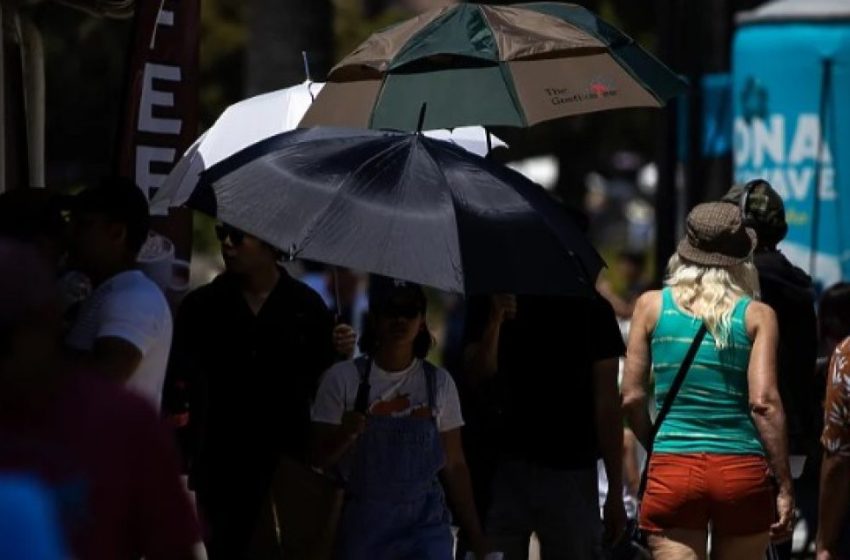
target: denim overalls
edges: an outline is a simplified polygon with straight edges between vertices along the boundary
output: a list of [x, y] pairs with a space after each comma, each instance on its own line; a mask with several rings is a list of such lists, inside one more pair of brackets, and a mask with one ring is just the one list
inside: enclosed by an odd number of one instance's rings
[[[346, 498], [337, 534], [337, 558], [355, 560], [409, 559], [424, 560], [451, 560], [453, 556], [453, 538], [450, 527], [451, 519], [437, 474], [446, 462], [434, 415], [436, 367], [423, 361], [428, 389], [429, 406], [432, 413], [430, 418], [368, 416], [366, 427], [351, 454], [349, 475], [346, 487]], [[371, 363], [360, 357], [356, 362], [368, 391], [368, 379]]]

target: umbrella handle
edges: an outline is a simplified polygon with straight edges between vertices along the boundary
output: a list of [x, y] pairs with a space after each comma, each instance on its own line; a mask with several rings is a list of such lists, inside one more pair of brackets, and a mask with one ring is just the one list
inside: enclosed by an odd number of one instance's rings
[[335, 322], [339, 323], [341, 319], [341, 310], [340, 295], [339, 280], [338, 267], [333, 265], [332, 270], [334, 285], [335, 299], [336, 313]]

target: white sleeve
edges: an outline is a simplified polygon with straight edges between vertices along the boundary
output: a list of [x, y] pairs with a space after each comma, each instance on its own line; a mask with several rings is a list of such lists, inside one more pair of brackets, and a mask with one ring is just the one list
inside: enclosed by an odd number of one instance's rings
[[348, 379], [352, 376], [352, 369], [356, 370], [352, 361], [347, 361], [336, 364], [327, 370], [323, 375], [312, 407], [311, 416], [311, 421], [335, 425], [341, 424], [343, 415], [347, 408], [349, 397]]
[[437, 403], [438, 407], [437, 426], [440, 432], [447, 432], [461, 427], [464, 425], [458, 392], [454, 381], [450, 374], [444, 369], [438, 369], [437, 374]]
[[163, 335], [170, 330], [171, 317], [169, 308], [163, 296], [159, 293], [135, 292], [124, 291], [113, 294], [104, 301], [99, 313], [96, 338], [112, 337], [119, 338], [128, 342], [137, 348], [144, 356]]

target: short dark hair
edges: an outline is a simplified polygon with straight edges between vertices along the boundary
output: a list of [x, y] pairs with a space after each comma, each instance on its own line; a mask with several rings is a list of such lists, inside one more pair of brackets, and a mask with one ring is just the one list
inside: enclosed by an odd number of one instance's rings
[[[375, 312], [368, 312], [365, 318], [363, 331], [358, 342], [358, 346], [363, 353], [373, 358], [377, 349], [377, 333], [375, 323]], [[426, 326], [416, 337], [413, 342], [413, 353], [416, 358], [425, 359], [434, 344], [434, 340], [433, 336]]]
[[850, 335], [850, 282], [840, 282], [833, 285], [822, 294], [819, 304], [819, 321], [822, 336], [826, 335], [838, 340], [842, 340]]
[[62, 197], [44, 188], [32, 188], [20, 187], [0, 195], [0, 235], [25, 242], [36, 242], [40, 237], [59, 238], [63, 234], [65, 223], [62, 212], [63, 202]]
[[126, 246], [131, 253], [136, 256], [147, 238], [150, 227], [150, 216], [147, 198], [134, 182], [124, 177], [107, 177], [96, 187], [85, 190], [75, 197], [71, 207], [72, 212], [88, 212], [102, 214], [110, 221], [124, 225], [127, 231]]

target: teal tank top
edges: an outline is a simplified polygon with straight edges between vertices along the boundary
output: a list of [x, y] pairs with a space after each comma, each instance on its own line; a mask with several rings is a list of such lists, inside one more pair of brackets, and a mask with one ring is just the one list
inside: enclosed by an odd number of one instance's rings
[[[751, 298], [740, 298], [734, 307], [731, 320], [731, 337], [729, 345], [722, 350], [716, 349], [714, 336], [709, 331], [703, 340], [681, 388], [655, 440], [654, 451], [661, 453], [692, 453], [764, 455], [764, 449], [750, 415], [747, 372], [752, 343], [746, 331], [745, 314]], [[651, 351], [655, 383], [656, 403], [662, 403], [700, 326], [700, 320], [682, 310], [674, 300], [671, 288], [662, 290], [662, 309], [652, 336]]]

